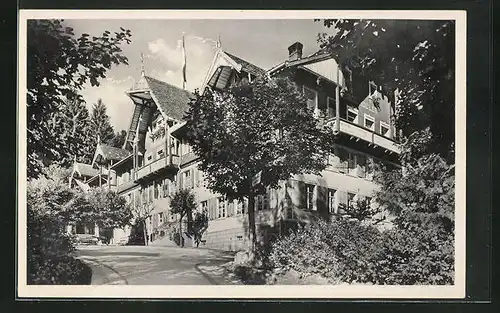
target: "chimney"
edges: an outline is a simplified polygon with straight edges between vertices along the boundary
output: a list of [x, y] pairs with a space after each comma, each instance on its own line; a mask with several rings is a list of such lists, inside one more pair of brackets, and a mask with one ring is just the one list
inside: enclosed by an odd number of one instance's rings
[[302, 58], [302, 54], [303, 44], [302, 44], [299, 42], [295, 42], [290, 46], [288, 47], [289, 57], [289, 61], [293, 61], [298, 60]]

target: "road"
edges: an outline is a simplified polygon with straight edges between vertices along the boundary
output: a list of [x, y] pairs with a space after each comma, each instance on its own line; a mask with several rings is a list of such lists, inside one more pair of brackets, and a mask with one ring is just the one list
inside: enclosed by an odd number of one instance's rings
[[221, 282], [225, 279], [224, 274], [217, 265], [233, 260], [231, 254], [205, 249], [170, 247], [144, 246], [82, 246], [77, 249], [76, 256], [87, 263], [92, 269], [92, 285], [203, 285], [232, 283], [227, 281]]

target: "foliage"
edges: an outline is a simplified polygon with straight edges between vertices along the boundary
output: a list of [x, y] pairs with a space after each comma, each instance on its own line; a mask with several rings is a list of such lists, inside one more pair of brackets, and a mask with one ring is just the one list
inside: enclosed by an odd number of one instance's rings
[[405, 138], [415, 132], [429, 128], [431, 136], [428, 148], [431, 152], [440, 154], [449, 161], [453, 161], [454, 123], [454, 115], [449, 113], [455, 111], [455, 21], [434, 20], [430, 21], [388, 20], [362, 20], [334, 19], [322, 21], [327, 28], [333, 27], [336, 32], [333, 36], [320, 33], [318, 40], [323, 49], [332, 53], [340, 63], [348, 66], [355, 73], [375, 82], [388, 95], [393, 95], [397, 91], [395, 118], [396, 128], [402, 131]]
[[92, 110], [90, 122], [93, 131], [92, 136], [94, 143], [94, 148], [97, 144], [98, 137], [102, 142], [108, 142], [114, 139], [115, 136], [113, 128], [110, 123], [110, 119], [106, 111], [106, 106], [101, 99], [98, 99], [97, 103], [93, 105]]
[[407, 164], [403, 171], [383, 171], [374, 176], [381, 187], [375, 195], [376, 201], [387, 210], [396, 216], [395, 223], [401, 229], [420, 227], [441, 229], [450, 234], [454, 234], [454, 227], [455, 195], [454, 191], [455, 183], [454, 166], [447, 164], [443, 158], [435, 154], [421, 156], [414, 164]]
[[313, 275], [318, 274], [329, 279], [333, 283], [343, 282], [350, 283], [384, 284], [397, 285], [430, 284], [452, 284], [454, 272], [454, 256], [453, 239], [442, 230], [419, 227], [411, 229], [394, 229], [382, 232], [370, 226], [364, 225], [357, 221], [340, 218], [329, 223], [321, 220], [302, 227], [274, 243], [269, 257], [270, 266], [274, 268], [277, 273], [284, 273], [294, 270], [305, 275]]
[[148, 241], [148, 237], [146, 223], [147, 219], [151, 217], [153, 212], [155, 208], [152, 202], [145, 202], [136, 204], [131, 207], [133, 216], [132, 224], [136, 226], [135, 229], [142, 229], [143, 233], [144, 245], [147, 245]]
[[87, 193], [87, 197], [93, 209], [93, 214], [86, 219], [86, 221], [95, 222], [99, 227], [108, 228], [120, 228], [130, 224], [133, 219], [133, 214], [131, 209], [124, 198], [113, 191], [103, 188], [92, 188]]
[[[278, 187], [278, 183], [289, 178], [294, 174], [309, 173], [318, 173], [326, 167], [326, 156], [331, 147], [333, 135], [314, 118], [312, 112], [307, 107], [305, 98], [295, 84], [286, 78], [269, 79], [262, 77], [253, 81], [247, 89], [235, 88], [224, 91], [214, 91], [207, 89], [204, 94], [196, 93], [196, 100], [190, 103], [186, 117], [187, 137], [195, 153], [202, 158], [198, 168], [206, 174], [206, 183], [208, 188], [231, 199], [249, 199], [249, 225], [251, 241], [255, 245], [254, 195], [265, 193], [265, 187]], [[252, 177], [261, 171], [261, 184], [253, 189], [251, 182]]]
[[200, 242], [202, 238], [204, 232], [207, 230], [208, 226], [208, 220], [209, 222], [208, 214], [205, 210], [204, 212], [196, 212], [193, 221], [191, 229], [191, 234], [192, 234], [197, 245], [199, 245]]
[[69, 256], [58, 256], [60, 257], [49, 258], [37, 264], [36, 271], [32, 272], [29, 272], [28, 280], [28, 284], [45, 285], [50, 285], [54, 284], [63, 285], [91, 285], [92, 269], [82, 261]]
[[113, 138], [107, 141], [106, 143], [112, 147], [121, 148], [123, 147], [125, 142], [127, 133], [125, 130], [121, 130], [120, 132], [116, 132], [116, 133]]
[[60, 144], [64, 142], [64, 129], [62, 121], [53, 115], [60, 112], [62, 106], [70, 102], [79, 103], [83, 98], [77, 93], [88, 83], [93, 86], [99, 86], [99, 80], [105, 77], [105, 73], [114, 65], [127, 64], [127, 58], [122, 55], [121, 44], [130, 42], [131, 32], [122, 28], [113, 34], [106, 30], [101, 36], [90, 36], [84, 33], [77, 39], [72, 28], [65, 25], [63, 20], [28, 20], [27, 25], [27, 129], [28, 177], [38, 177], [43, 166], [55, 161], [62, 161], [66, 156], [64, 147]]
[[[182, 220], [184, 216], [187, 216], [187, 227], [188, 225], [187, 233], [192, 235], [192, 212], [196, 207], [196, 203], [194, 194], [188, 189], [179, 189], [172, 197], [170, 203], [171, 213], [180, 215], [179, 224], [179, 235], [183, 234], [182, 229]], [[184, 246], [184, 240], [182, 239], [181, 246]]]

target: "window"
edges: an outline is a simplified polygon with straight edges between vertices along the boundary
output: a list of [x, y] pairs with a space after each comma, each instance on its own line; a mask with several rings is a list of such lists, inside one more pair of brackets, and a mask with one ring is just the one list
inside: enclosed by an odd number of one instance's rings
[[388, 124], [384, 122], [381, 121], [380, 124], [380, 131], [381, 135], [386, 136], [384, 137], [389, 137], [390, 135], [390, 129]]
[[355, 195], [354, 193], [348, 193], [347, 202], [347, 209], [349, 209], [356, 204], [354, 202]]
[[147, 157], [147, 161], [151, 161], [152, 159], [152, 155], [148, 155]]
[[192, 188], [192, 181], [191, 171], [189, 170], [185, 172], [184, 173], [184, 188]]
[[358, 109], [351, 107], [348, 106], [347, 111], [347, 120], [350, 122], [354, 123], [358, 123]]
[[315, 110], [317, 107], [317, 92], [314, 90], [305, 86], [303, 86], [303, 92], [305, 97], [307, 101], [307, 107], [311, 110]]
[[161, 213], [158, 213], [158, 219], [160, 224], [163, 223], [163, 219], [164, 215], [163, 217], [163, 212], [159, 212]]
[[329, 213], [335, 213], [337, 212], [336, 205], [336, 200], [337, 190], [333, 189], [328, 189], [328, 207]]
[[374, 118], [372, 116], [365, 114], [364, 117], [364, 127], [373, 131], [374, 130], [375, 122]]
[[154, 196], [154, 185], [150, 185], [149, 187], [148, 185], [148, 201], [152, 201]]
[[227, 215], [226, 206], [226, 202], [223, 196], [218, 198], [218, 205], [217, 209], [218, 213], [218, 218], [225, 218]]
[[208, 201], [204, 200], [206, 201], [202, 201], [200, 206], [201, 208], [201, 212], [208, 212]]
[[158, 157], [160, 158], [164, 157], [164, 150], [162, 149], [161, 148], [158, 152]]
[[314, 194], [314, 185], [306, 184], [306, 209], [309, 210], [313, 210], [314, 208], [313, 202]]
[[154, 192], [154, 199], [158, 199], [160, 195], [160, 191], [159, 193], [161, 187], [159, 182], [155, 182], [153, 186]]
[[369, 82], [369, 95], [371, 96], [376, 92], [378, 88], [377, 85], [373, 82]]
[[163, 197], [167, 197], [169, 195], [170, 181], [167, 179], [165, 179], [163, 183], [162, 190], [163, 188]]
[[332, 97], [328, 96], [327, 99], [328, 114], [328, 118], [332, 118], [336, 116], [336, 102], [335, 97]]

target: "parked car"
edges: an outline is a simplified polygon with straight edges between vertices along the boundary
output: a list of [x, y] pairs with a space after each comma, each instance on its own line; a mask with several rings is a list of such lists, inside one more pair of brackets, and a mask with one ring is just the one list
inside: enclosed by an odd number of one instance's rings
[[76, 237], [76, 244], [85, 245], [97, 245], [99, 242], [100, 241], [98, 236], [89, 234], [77, 234]]

